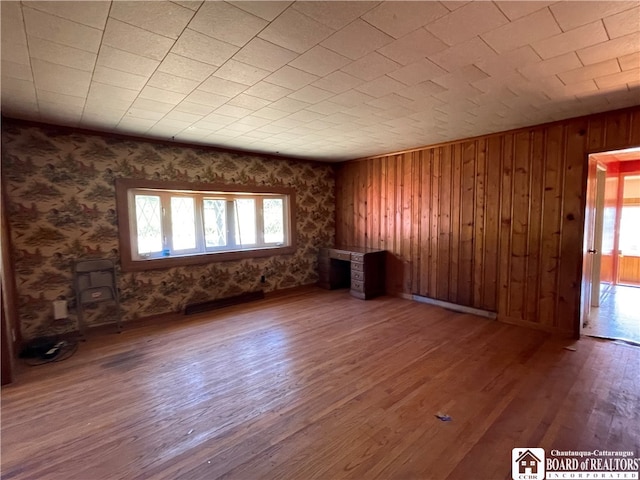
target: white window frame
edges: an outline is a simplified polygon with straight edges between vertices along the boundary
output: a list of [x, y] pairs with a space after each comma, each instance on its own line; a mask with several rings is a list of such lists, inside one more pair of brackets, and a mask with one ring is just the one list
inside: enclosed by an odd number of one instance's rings
[[[219, 186], [199, 184], [189, 184], [189, 188], [184, 188], [184, 183], [150, 181], [127, 179], [116, 179], [116, 194], [120, 231], [121, 261], [124, 271], [131, 271], [207, 262], [295, 253], [295, 237], [292, 227], [295, 223], [295, 193], [292, 189], [280, 188], [259, 188], [247, 186]], [[162, 212], [162, 251], [138, 254], [138, 244], [135, 195], [148, 195], [160, 197]], [[175, 250], [172, 245], [171, 198], [179, 196], [193, 198], [195, 208], [195, 227], [196, 247], [185, 250]], [[204, 199], [226, 200], [226, 245], [206, 247], [204, 219]], [[240, 199], [252, 199], [255, 203], [255, 220], [256, 242], [249, 244], [242, 244], [236, 237], [234, 203]], [[264, 216], [263, 203], [264, 199], [281, 199], [283, 204], [283, 217], [284, 237], [283, 242], [266, 242], [264, 238]]]
[[[192, 192], [139, 188], [129, 189], [129, 212], [136, 212], [135, 196], [139, 195], [156, 196], [160, 198], [162, 221], [161, 231], [162, 241], [162, 249], [157, 252], [142, 254], [138, 253], [137, 218], [135, 214], [129, 216], [131, 236], [131, 253], [133, 261], [141, 261], [169, 256], [183, 256], [223, 252], [231, 252], [289, 246], [289, 227], [287, 219], [287, 196], [279, 194], [256, 193]], [[176, 250], [173, 245], [173, 233], [171, 199], [177, 197], [185, 197], [193, 200], [195, 212], [194, 220], [195, 248]], [[224, 200], [226, 204], [226, 245], [215, 247], [206, 247], [204, 220], [204, 199]], [[268, 243], [264, 241], [264, 199], [280, 199], [283, 203], [283, 218], [284, 238], [283, 242]], [[255, 229], [256, 235], [255, 242], [243, 244], [240, 238], [236, 238], [237, 209], [233, 207], [239, 199], [250, 199], [254, 201], [255, 215]]]

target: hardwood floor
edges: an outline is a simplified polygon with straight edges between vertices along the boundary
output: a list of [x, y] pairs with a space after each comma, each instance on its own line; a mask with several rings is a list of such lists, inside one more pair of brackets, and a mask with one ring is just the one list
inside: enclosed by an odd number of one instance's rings
[[[383, 297], [368, 301], [356, 300], [345, 291], [326, 291], [315, 288], [286, 297], [269, 299], [194, 316], [90, 338], [70, 360], [21, 370], [16, 383], [2, 389], [2, 479], [258, 479], [416, 478], [425, 479], [510, 479], [512, 447], [581, 449], [638, 450], [640, 443], [640, 347], [586, 338], [574, 344], [576, 351], [564, 349], [571, 341], [550, 338], [548, 334], [396, 298]], [[434, 416], [441, 411], [453, 419], [445, 423]]]

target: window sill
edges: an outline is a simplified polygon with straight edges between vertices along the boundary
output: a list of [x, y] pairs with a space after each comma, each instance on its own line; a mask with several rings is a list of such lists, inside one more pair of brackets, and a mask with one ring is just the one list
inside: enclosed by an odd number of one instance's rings
[[294, 254], [296, 249], [295, 246], [268, 248], [228, 252], [212, 253], [197, 255], [190, 255], [156, 258], [145, 260], [133, 260], [123, 255], [121, 259], [121, 268], [123, 272], [136, 272], [157, 269], [162, 269], [227, 261], [267, 257], [279, 255], [287, 255]]

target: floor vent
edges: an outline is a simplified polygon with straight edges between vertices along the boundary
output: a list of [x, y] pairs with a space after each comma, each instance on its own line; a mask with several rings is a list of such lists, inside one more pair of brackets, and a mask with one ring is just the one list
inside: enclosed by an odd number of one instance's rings
[[186, 315], [204, 312], [244, 303], [265, 298], [263, 289], [258, 291], [242, 293], [242, 294], [230, 297], [224, 298], [203, 302], [190, 304], [185, 307], [184, 314]]

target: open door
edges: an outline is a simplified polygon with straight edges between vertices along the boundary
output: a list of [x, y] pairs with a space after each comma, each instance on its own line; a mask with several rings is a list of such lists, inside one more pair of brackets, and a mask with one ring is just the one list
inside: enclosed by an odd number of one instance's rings
[[588, 159], [588, 168], [587, 185], [585, 205], [585, 216], [583, 248], [583, 261], [581, 291], [580, 326], [580, 332], [581, 334], [585, 322], [590, 312], [593, 280], [593, 262], [596, 251], [595, 244], [595, 231], [597, 187], [597, 159], [591, 154]]
[[597, 252], [593, 255], [592, 278], [591, 307], [600, 307], [601, 283], [602, 250], [603, 242], [604, 218], [606, 177], [606, 171], [605, 166], [597, 165], [596, 200], [594, 248]]

